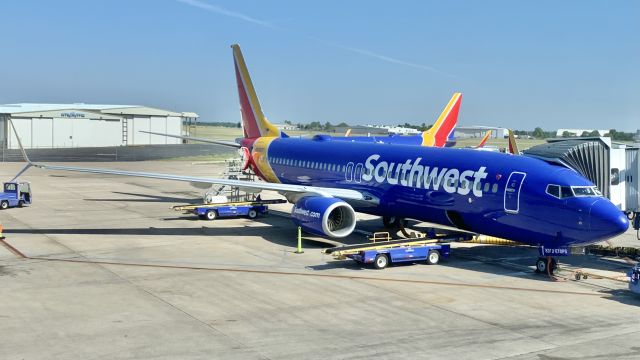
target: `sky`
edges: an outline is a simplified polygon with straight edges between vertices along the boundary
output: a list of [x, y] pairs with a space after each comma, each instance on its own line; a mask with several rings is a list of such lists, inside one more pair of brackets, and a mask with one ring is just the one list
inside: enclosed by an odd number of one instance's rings
[[464, 93], [458, 124], [496, 126], [530, 130], [538, 126], [548, 130], [562, 128], [640, 130], [640, 1], [556, 1], [462, 1], [366, 1], [354, 0], [292, 1], [155, 0], [1, 1], [0, 6], [0, 102], [131, 104], [198, 113], [202, 122], [238, 122], [240, 117], [230, 44], [240, 44], [266, 117], [275, 122], [309, 123], [313, 121], [356, 124], [433, 123], [454, 92]]

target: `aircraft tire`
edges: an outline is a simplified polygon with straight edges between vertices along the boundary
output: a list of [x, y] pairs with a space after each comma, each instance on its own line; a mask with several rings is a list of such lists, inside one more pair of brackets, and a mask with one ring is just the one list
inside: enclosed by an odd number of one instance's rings
[[373, 263], [375, 268], [379, 270], [381, 270], [387, 267], [389, 263], [389, 260], [386, 254], [379, 254], [375, 256], [374, 263]]
[[538, 273], [544, 273], [542, 274], [548, 273], [551, 275], [553, 275], [557, 269], [557, 262], [556, 260], [552, 258], [550, 264], [550, 272], [548, 268], [548, 263], [546, 258], [540, 257], [536, 262], [536, 268], [535, 272]]

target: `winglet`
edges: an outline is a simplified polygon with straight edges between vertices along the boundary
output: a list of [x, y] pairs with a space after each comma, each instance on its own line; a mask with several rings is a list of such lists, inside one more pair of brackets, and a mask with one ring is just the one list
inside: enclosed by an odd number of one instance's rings
[[32, 165], [34, 165], [33, 164], [30, 159], [29, 159], [23, 146], [19, 135], [12, 121], [13, 120], [8, 119], [9, 123], [10, 123], [14, 133], [18, 142], [19, 147], [22, 153], [24, 160], [28, 163]]
[[462, 93], [454, 93], [449, 102], [433, 126], [422, 134], [423, 141], [422, 142], [422, 146], [427, 146], [444, 147], [446, 144], [449, 136], [456, 126], [462, 97]]
[[490, 130], [488, 131], [487, 131], [483, 137], [480, 142], [476, 147], [477, 148], [482, 148], [486, 143], [491, 134], [492, 131]]
[[344, 137], [349, 137], [352, 131], [352, 129], [350, 128], [346, 130]]
[[279, 129], [268, 121], [263, 113], [239, 45], [235, 44], [231, 46], [233, 51], [234, 63], [237, 84], [241, 110], [243, 130], [245, 138], [253, 139], [261, 137], [280, 137], [281, 133]]
[[510, 129], [508, 130], [509, 136], [508, 134], [509, 144], [509, 153], [516, 155], [519, 155], [519, 150], [515, 139], [514, 132]]
[[24, 159], [27, 163], [24, 168], [17, 173], [11, 181], [12, 182], [16, 181], [17, 178], [30, 168], [30, 167], [36, 165], [31, 162], [31, 161], [28, 157], [24, 148], [21, 142], [20, 136], [17, 132], [15, 127], [11, 119], [8, 119], [9, 123], [10, 123], [17, 140]]

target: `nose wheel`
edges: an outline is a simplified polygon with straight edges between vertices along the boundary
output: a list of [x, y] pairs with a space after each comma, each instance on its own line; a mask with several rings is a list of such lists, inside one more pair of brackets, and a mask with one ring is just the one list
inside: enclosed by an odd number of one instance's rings
[[545, 273], [549, 275], [550, 276], [554, 275], [557, 269], [557, 262], [553, 257], [549, 256], [545, 257], [539, 257], [537, 261], [536, 262], [536, 267], [535, 272], [544, 274]]

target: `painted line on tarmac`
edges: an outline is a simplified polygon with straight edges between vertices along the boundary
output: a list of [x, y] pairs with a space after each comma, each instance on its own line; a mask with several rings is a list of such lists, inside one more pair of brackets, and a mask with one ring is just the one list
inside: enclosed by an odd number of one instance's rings
[[297, 276], [336, 279], [359, 280], [387, 282], [406, 283], [428, 285], [453, 286], [475, 288], [479, 288], [499, 290], [506, 290], [530, 292], [588, 296], [609, 297], [606, 295], [595, 293], [590, 293], [571, 291], [527, 288], [519, 287], [476, 284], [408, 279], [382, 278], [359, 276], [292, 272], [268, 270], [260, 270], [225, 268], [203, 267], [173, 265], [130, 263], [108, 261], [67, 259], [25, 256], [26, 259], [45, 261], [87, 264], [125, 266], [185, 270], [209, 271], [273, 275]]
[[359, 280], [391, 282], [408, 283], [430, 285], [452, 286], [501, 290], [505, 290], [574, 295], [606, 297], [609, 296], [601, 294], [559, 290], [539, 289], [506, 286], [475, 284], [437, 281], [404, 279], [384, 278], [344, 275], [292, 272], [268, 270], [259, 270], [228, 268], [202, 267], [191, 266], [156, 264], [131, 263], [83, 259], [68, 259], [41, 257], [37, 256], [33, 257], [26, 255], [13, 246], [6, 242], [4, 237], [0, 239], [0, 243], [13, 254], [22, 259], [83, 264], [108, 265], [138, 267], [158, 268], [184, 270], [209, 271], [225, 272], [246, 273], [273, 275], [300, 276], [338, 279]]
[[12, 253], [18, 257], [24, 259], [28, 258], [28, 257], [24, 255], [24, 254], [14, 247], [8, 243], [6, 242], [4, 237], [0, 237], [0, 242], [2, 245], [4, 247]]

